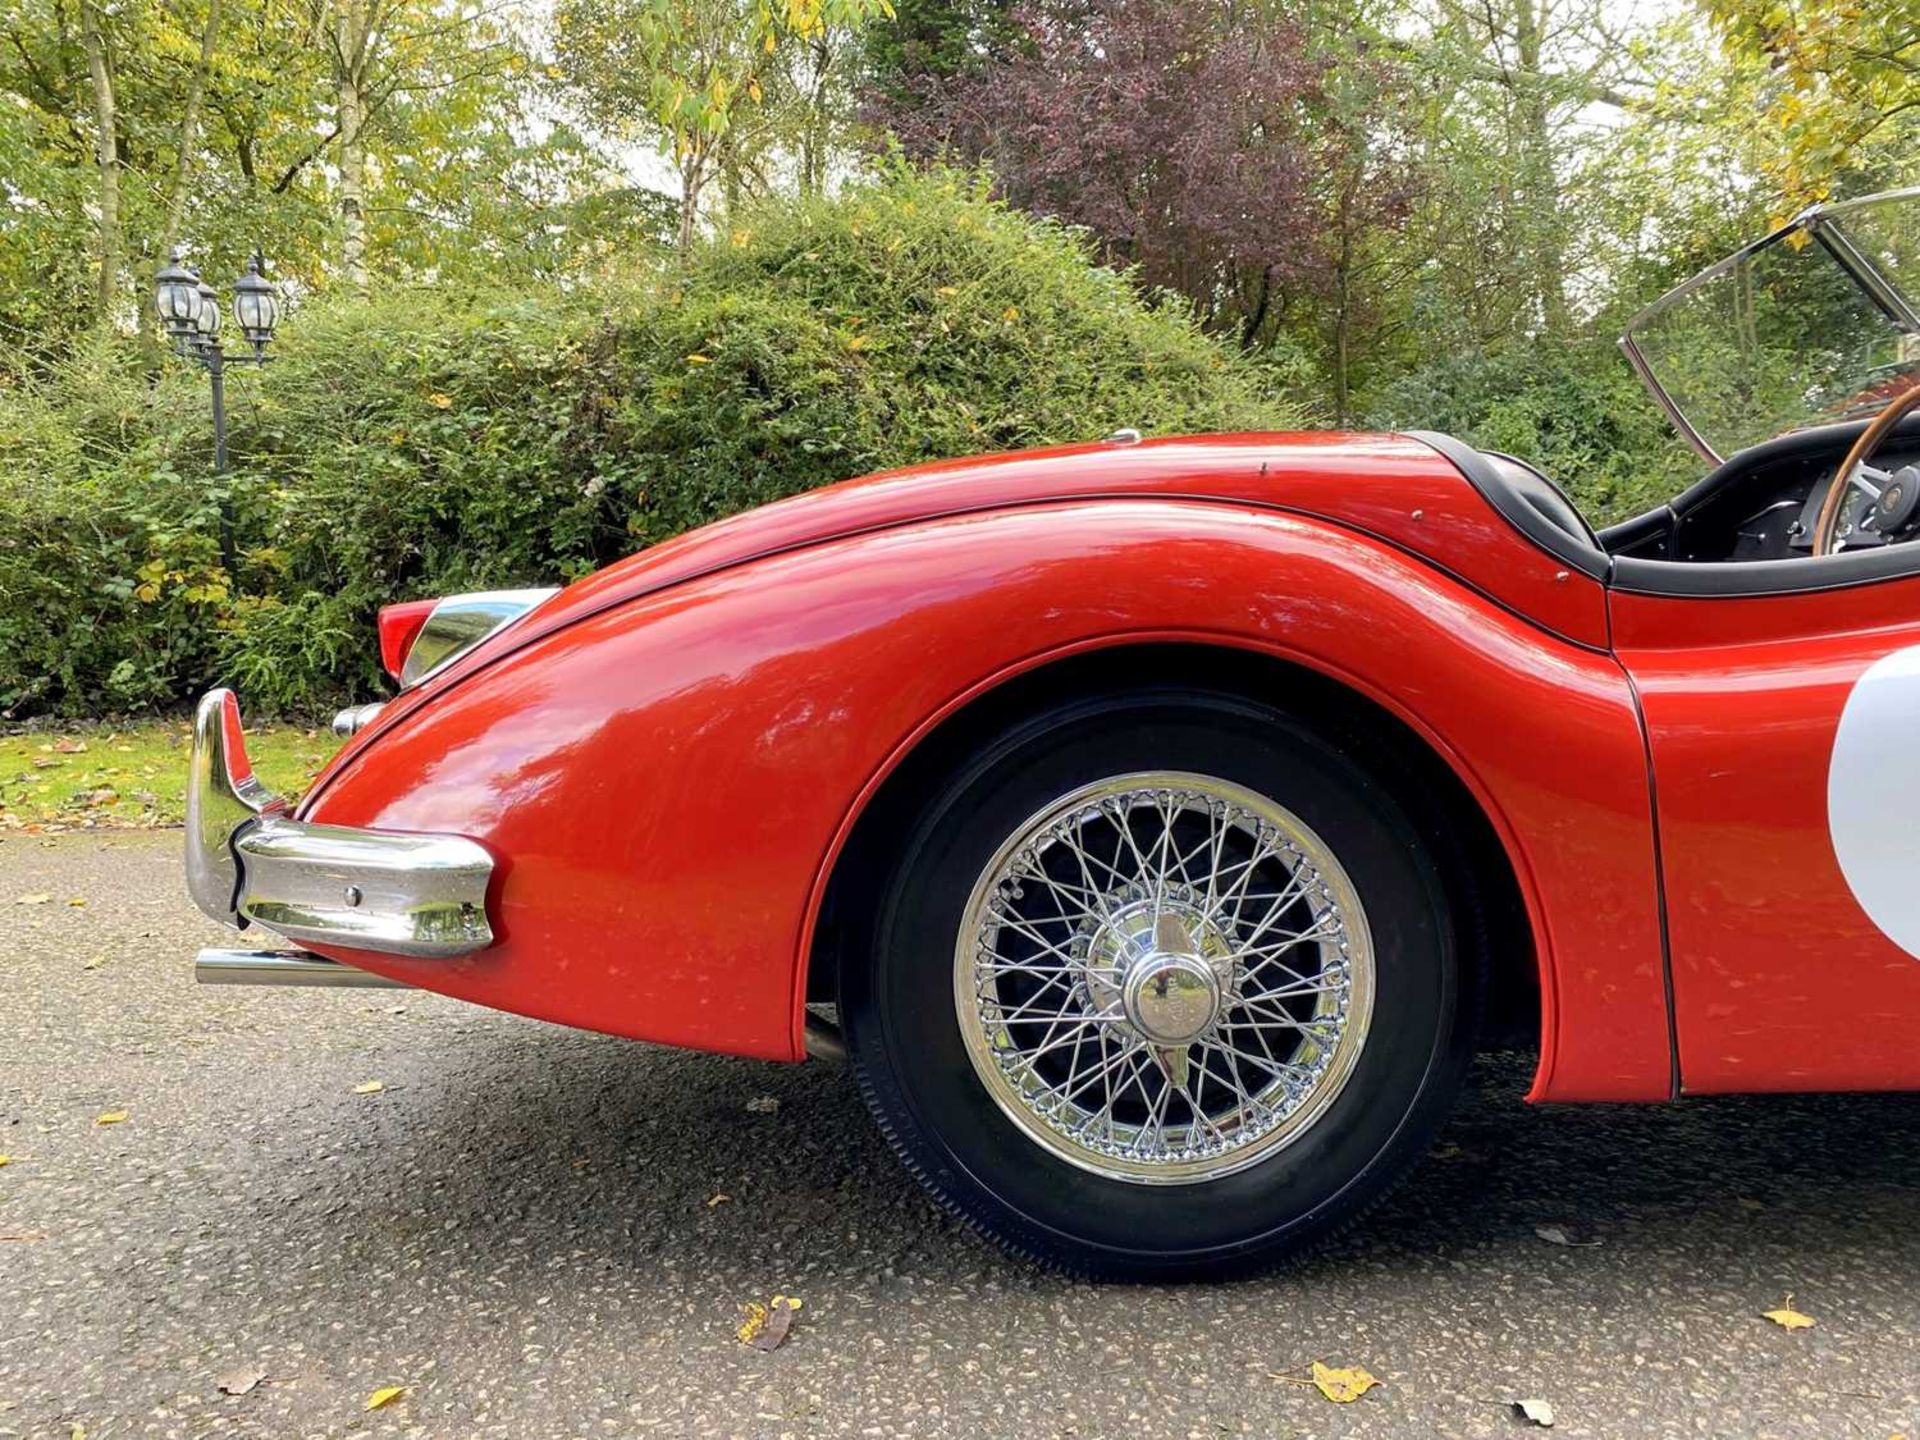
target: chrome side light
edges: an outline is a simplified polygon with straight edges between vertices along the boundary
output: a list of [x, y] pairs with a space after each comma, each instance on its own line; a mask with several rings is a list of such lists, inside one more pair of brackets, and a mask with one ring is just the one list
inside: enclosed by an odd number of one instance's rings
[[341, 710], [333, 716], [330, 727], [334, 736], [349, 737], [368, 724], [384, 707], [384, 702], [375, 702]]

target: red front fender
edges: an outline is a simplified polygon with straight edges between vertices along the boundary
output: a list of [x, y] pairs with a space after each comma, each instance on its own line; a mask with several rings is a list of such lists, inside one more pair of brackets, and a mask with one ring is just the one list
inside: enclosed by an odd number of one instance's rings
[[831, 859], [865, 799], [922, 733], [982, 690], [1049, 660], [1097, 646], [1178, 639], [1257, 650], [1317, 669], [1373, 698], [1426, 738], [1480, 800], [1509, 851], [1529, 908], [1542, 967], [1543, 1054], [1536, 1099], [1652, 1099], [1668, 1094], [1670, 1066], [1645, 753], [1630, 690], [1612, 658], [1561, 641], [1396, 549], [1331, 525], [1219, 503], [1164, 499], [1067, 502], [943, 519], [822, 543], [691, 580], [537, 638], [406, 715], [329, 778], [302, 816], [334, 823], [468, 834], [499, 856], [494, 948], [450, 962], [338, 953], [339, 958], [469, 1000], [583, 1027], [686, 1046], [791, 1060], [800, 1056], [799, 976]]

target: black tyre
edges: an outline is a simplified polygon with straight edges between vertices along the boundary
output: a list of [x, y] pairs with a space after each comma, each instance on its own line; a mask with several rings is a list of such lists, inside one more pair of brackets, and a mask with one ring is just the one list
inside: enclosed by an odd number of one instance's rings
[[950, 1208], [1015, 1250], [1062, 1268], [1108, 1278], [1154, 1280], [1242, 1273], [1315, 1244], [1375, 1204], [1427, 1146], [1453, 1099], [1473, 1041], [1447, 895], [1421, 834], [1377, 770], [1281, 712], [1228, 694], [1172, 689], [1109, 694], [1057, 705], [986, 740], [911, 819], [841, 970], [841, 1013], [861, 1090], [908, 1167]]

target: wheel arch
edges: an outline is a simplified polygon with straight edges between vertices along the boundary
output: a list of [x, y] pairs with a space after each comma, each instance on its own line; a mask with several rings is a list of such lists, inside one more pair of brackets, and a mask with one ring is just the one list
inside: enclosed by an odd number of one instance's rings
[[796, 1026], [804, 1022], [804, 1006], [833, 1000], [846, 930], [843, 917], [874, 895], [888, 849], [926, 792], [971, 750], [977, 738], [1051, 704], [1102, 689], [1124, 688], [1145, 670], [1159, 683], [1192, 686], [1278, 707], [1308, 723], [1335, 744], [1364, 750], [1373, 766], [1384, 760], [1402, 781], [1397, 794], [1433, 845], [1451, 899], [1462, 905], [1462, 939], [1471, 961], [1462, 970], [1483, 1013], [1484, 1042], [1531, 1045], [1548, 1032], [1552, 1019], [1542, 1000], [1552, 994], [1538, 916], [1511, 833], [1441, 745], [1379, 699], [1315, 667], [1267, 651], [1216, 640], [1122, 639], [1036, 660], [975, 688], [905, 743], [854, 805], [816, 884], [796, 987]]

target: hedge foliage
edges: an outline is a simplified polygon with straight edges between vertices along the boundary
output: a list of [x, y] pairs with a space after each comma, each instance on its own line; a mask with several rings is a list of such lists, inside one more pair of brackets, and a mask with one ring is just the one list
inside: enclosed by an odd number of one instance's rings
[[[0, 391], [0, 713], [110, 713], [176, 705], [217, 680], [238, 684], [252, 709], [308, 713], [379, 692], [371, 612], [391, 600], [483, 587], [563, 581], [695, 524], [833, 480], [940, 456], [1089, 438], [1126, 424], [1157, 432], [1285, 427], [1301, 418], [1285, 397], [1297, 374], [1209, 341], [1175, 302], [1143, 300], [1128, 278], [1097, 266], [1081, 238], [996, 205], [971, 175], [885, 173], [828, 199], [763, 213], [679, 263], [557, 294], [407, 292], [368, 302], [311, 302], [289, 317], [268, 368], [229, 372], [233, 473], [225, 485], [211, 479], [204, 380], [176, 365], [154, 381], [108, 343], [34, 390]], [[223, 563], [223, 511], [230, 515], [232, 564]]]
[[1471, 353], [1424, 367], [1390, 384], [1370, 419], [1381, 428], [1421, 428], [1452, 434], [1480, 448], [1504, 452], [1531, 461], [1562, 485], [1593, 524], [1600, 526], [1643, 511], [1671, 497], [1704, 472], [1698, 458], [1681, 444], [1616, 347], [1609, 343], [1528, 342], [1523, 340], [1486, 352]]

